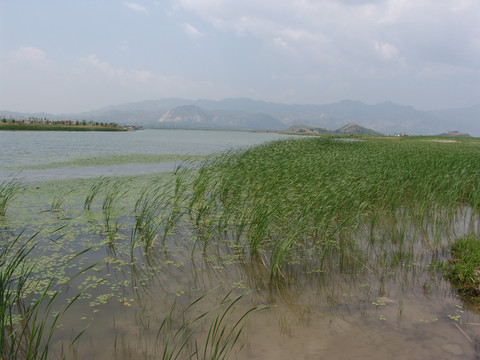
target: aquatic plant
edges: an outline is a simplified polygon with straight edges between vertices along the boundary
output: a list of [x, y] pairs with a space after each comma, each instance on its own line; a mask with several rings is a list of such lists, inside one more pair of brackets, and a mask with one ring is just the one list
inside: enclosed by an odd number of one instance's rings
[[14, 199], [18, 192], [20, 185], [19, 179], [14, 178], [12, 179], [3, 181], [0, 185], [0, 216], [5, 216], [9, 203]]
[[153, 186], [149, 186], [142, 188], [134, 207], [135, 225], [132, 234], [139, 237], [144, 246], [146, 254], [152, 247], [156, 238], [158, 237], [162, 224], [160, 217], [166, 210], [168, 202], [168, 188], [163, 184], [153, 184]]
[[448, 264], [445, 267], [445, 273], [455, 287], [465, 299], [472, 301], [477, 301], [480, 297], [480, 240], [476, 237], [469, 237], [458, 239], [451, 245], [451, 257]]
[[66, 191], [65, 191], [55, 195], [52, 200], [50, 204], [50, 207], [48, 211], [55, 212], [60, 210], [60, 208], [63, 204], [66, 199], [67, 196], [73, 192], [73, 190], [68, 190]]
[[268, 309], [268, 307], [252, 307], [236, 316], [236, 320], [232, 319], [235, 306], [247, 295], [247, 292], [234, 297], [230, 291], [217, 305], [202, 313], [191, 320], [187, 320], [189, 311], [195, 308], [209, 293], [205, 293], [187, 306], [178, 312], [176, 302], [171, 306], [170, 310], [161, 323], [157, 332], [156, 341], [156, 352], [164, 360], [168, 360], [188, 358], [217, 360], [218, 359], [228, 359], [232, 351], [237, 347], [247, 319], [249, 315], [255, 312]]
[[109, 188], [106, 188], [106, 191], [102, 206], [104, 217], [104, 224], [105, 230], [108, 235], [110, 242], [113, 242], [113, 238], [119, 227], [119, 225], [117, 221], [113, 219], [114, 215], [117, 210], [117, 206], [120, 200], [126, 195], [127, 191], [124, 186], [126, 182], [122, 179], [119, 179], [113, 182]]
[[97, 182], [91, 185], [91, 186], [85, 200], [84, 205], [84, 209], [86, 210], [90, 210], [92, 203], [94, 199], [101, 190], [102, 189], [109, 183], [110, 179], [105, 177], [100, 177]]
[[[80, 296], [80, 293], [70, 299], [62, 309], [55, 306], [56, 311], [53, 313], [55, 301], [59, 294], [59, 290], [53, 288], [54, 276], [45, 281], [37, 278], [35, 270], [37, 263], [29, 256], [36, 246], [37, 233], [25, 240], [23, 239], [21, 234], [4, 244], [0, 256], [0, 353], [2, 358], [9, 359], [48, 359], [50, 344], [60, 318]], [[42, 290], [36, 296], [32, 291], [42, 282]], [[72, 257], [70, 261], [85, 253], [88, 249]], [[88, 270], [91, 266], [78, 272], [73, 278]], [[72, 342], [73, 344], [84, 332], [80, 332]]]
[[389, 217], [397, 224], [415, 223], [433, 233], [433, 242], [428, 245], [437, 248], [439, 238], [449, 227], [448, 222], [455, 218], [459, 207], [468, 206], [476, 214], [479, 209], [480, 171], [480, 148], [469, 144], [458, 144], [453, 148], [448, 144], [414, 141], [402, 142], [386, 140], [347, 142], [329, 138], [309, 138], [276, 141], [245, 150], [231, 151], [205, 161], [198, 171], [189, 190], [175, 195], [178, 199], [188, 193], [188, 211], [204, 248], [226, 229], [251, 257], [259, 251], [269, 253], [271, 277], [275, 279], [280, 268], [289, 262], [292, 254], [317, 249], [323, 258], [330, 252], [338, 254], [338, 266], [359, 258], [352, 235], [368, 224], [371, 233], [376, 232], [378, 220]]

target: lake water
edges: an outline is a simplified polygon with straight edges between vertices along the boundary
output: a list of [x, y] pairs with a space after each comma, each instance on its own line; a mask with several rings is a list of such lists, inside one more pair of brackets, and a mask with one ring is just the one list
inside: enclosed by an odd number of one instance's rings
[[[241, 352], [232, 352], [233, 359], [477, 359], [480, 334], [480, 318], [477, 310], [465, 305], [441, 274], [430, 267], [434, 255], [428, 245], [433, 235], [429, 231], [421, 232], [410, 224], [396, 224], [388, 221], [373, 235], [385, 240], [378, 246], [370, 247], [368, 229], [351, 234], [365, 250], [363, 261], [354, 261], [348, 271], [334, 263], [322, 274], [310, 263], [292, 265], [287, 275], [278, 283], [271, 283], [262, 254], [252, 259], [239, 258], [224, 241], [228, 234], [219, 234], [218, 244], [203, 253], [192, 239], [192, 230], [188, 224], [169, 234], [165, 244], [155, 236], [152, 251], [147, 256], [134, 237], [136, 189], [125, 183], [117, 183], [128, 189], [113, 202], [116, 213], [107, 213], [103, 199], [113, 196], [114, 182], [105, 187], [93, 203], [91, 210], [84, 210], [84, 201], [89, 188], [69, 187], [70, 182], [43, 183], [30, 187], [12, 202], [5, 217], [0, 218], [0, 240], [7, 240], [24, 230], [27, 235], [39, 231], [35, 257], [47, 275], [70, 276], [92, 264], [88, 272], [73, 279], [60, 299], [71, 298], [82, 290], [82, 295], [62, 317], [52, 341], [52, 358], [60, 358], [62, 348], [83, 329], [88, 328], [77, 344], [72, 359], [131, 359], [160, 358], [165, 336], [158, 331], [175, 303], [177, 316], [171, 320], [172, 334], [180, 327], [182, 318], [191, 320], [216, 307], [231, 290], [236, 295], [249, 291], [227, 316], [231, 325], [254, 306], [269, 306], [267, 310], [251, 313], [238, 342], [244, 346]], [[245, 147], [285, 137], [279, 134], [173, 130], [145, 130], [125, 133], [0, 132], [0, 176], [9, 177], [13, 169], [28, 168], [19, 174], [26, 182], [108, 175], [138, 174], [172, 170], [173, 164], [131, 164], [118, 166], [74, 167], [32, 170], [27, 167], [111, 154], [211, 154], [235, 147]], [[443, 234], [440, 249], [446, 249], [452, 238], [479, 231], [478, 217], [471, 223], [461, 220], [471, 218], [467, 209], [461, 209], [451, 229]], [[62, 265], [76, 253], [91, 246], [90, 251], [69, 266]], [[208, 324], [198, 328], [195, 337], [201, 345], [208, 333]], [[59, 211], [48, 211], [55, 199], [59, 201]], [[190, 304], [206, 292], [206, 298], [190, 308]], [[392, 256], [408, 260], [389, 263], [386, 259]], [[402, 233], [403, 249], [394, 239]]]
[[28, 168], [35, 166], [45, 166], [57, 162], [63, 162], [75, 159], [115, 154], [172, 154], [205, 155], [219, 152], [232, 148], [246, 147], [281, 138], [287, 136], [273, 133], [258, 133], [234, 131], [165, 130], [147, 130], [124, 132], [63, 132], [19, 131], [0, 131], [0, 182], [21, 170], [17, 176], [26, 182], [85, 177], [97, 177], [103, 175], [122, 175], [143, 174], [173, 170], [175, 164], [133, 164], [113, 166], [71, 167], [63, 167], [59, 169], [51, 169], [33, 170]]

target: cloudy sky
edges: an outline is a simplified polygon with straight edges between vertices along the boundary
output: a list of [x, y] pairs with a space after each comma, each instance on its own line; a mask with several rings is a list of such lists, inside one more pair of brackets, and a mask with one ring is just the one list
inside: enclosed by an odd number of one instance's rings
[[42, 111], [55, 113], [84, 111], [115, 104], [168, 97], [216, 100], [233, 97], [245, 97], [272, 102], [325, 104], [345, 99], [358, 100], [371, 104], [387, 101], [414, 106], [418, 109], [439, 109], [468, 106], [480, 103], [480, 0], [135, 0], [128, 1], [116, 0], [0, 0], [0, 110], [32, 112]]

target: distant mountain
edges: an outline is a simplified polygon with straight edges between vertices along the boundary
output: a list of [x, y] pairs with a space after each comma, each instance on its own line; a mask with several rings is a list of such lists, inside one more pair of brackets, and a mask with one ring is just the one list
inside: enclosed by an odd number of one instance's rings
[[447, 137], [470, 137], [472, 136], [467, 133], [464, 133], [456, 131], [451, 131], [444, 133], [443, 133], [436, 136]]
[[282, 130], [294, 124], [301, 123], [308, 127], [317, 128], [337, 129], [348, 123], [354, 123], [362, 127], [386, 134], [403, 133], [411, 135], [432, 135], [456, 131], [468, 133], [480, 137], [480, 105], [465, 108], [436, 111], [420, 111], [410, 106], [399, 105], [389, 102], [373, 105], [368, 105], [362, 102], [349, 100], [323, 105], [288, 105], [254, 100], [246, 98], [226, 99], [220, 101], [206, 100], [188, 100], [176, 98], [166, 98], [111, 106], [78, 114], [60, 114], [56, 115], [43, 113], [35, 114], [0, 112], [0, 116], [23, 118], [31, 116], [54, 119], [82, 119], [103, 122], [114, 122], [124, 125], [140, 125], [146, 127], [181, 127], [253, 130]]
[[378, 136], [383, 135], [375, 131], [358, 125], [354, 123], [350, 123], [336, 130], [329, 130], [325, 128], [313, 127], [308, 126], [303, 124], [299, 124], [291, 126], [284, 131], [286, 132], [292, 133], [309, 134], [334, 134], [357, 135], [376, 135]]
[[280, 121], [266, 114], [241, 111], [225, 110], [205, 110], [198, 106], [194, 105], [182, 105], [169, 110], [158, 119], [159, 126], [170, 128], [174, 127], [187, 128], [218, 129], [255, 130], [281, 130], [285, 127]]
[[358, 125], [354, 123], [350, 123], [334, 131], [333, 133], [337, 134], [368, 135], [383, 135], [375, 131]]
[[211, 116], [209, 115], [199, 107], [194, 105], [182, 105], [167, 111], [158, 121], [160, 124], [173, 125], [177, 125], [188, 127], [195, 127], [203, 125], [210, 125], [211, 121]]
[[331, 132], [329, 129], [321, 127], [314, 127], [303, 124], [294, 124], [286, 129], [284, 132], [291, 133], [313, 134], [330, 134]]
[[[463, 108], [457, 108], [438, 111], [430, 111], [429, 113], [437, 118], [441, 119], [444, 122], [451, 124], [451, 126], [447, 129], [451, 130], [462, 131], [474, 134], [474, 136], [480, 137], [480, 132], [477, 130], [480, 125], [480, 104], [474, 106]], [[477, 126], [472, 126], [473, 123]]]

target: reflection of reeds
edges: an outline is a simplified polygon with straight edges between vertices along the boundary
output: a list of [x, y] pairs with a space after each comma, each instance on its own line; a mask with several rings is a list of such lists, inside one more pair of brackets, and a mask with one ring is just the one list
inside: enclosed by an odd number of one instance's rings
[[[161, 322], [155, 337], [155, 346], [149, 349], [142, 349], [142, 353], [146, 358], [153, 350], [154, 357], [166, 360], [181, 359], [228, 359], [234, 349], [240, 347], [240, 338], [248, 316], [254, 312], [268, 309], [268, 307], [252, 307], [239, 314], [235, 313], [236, 307], [247, 294], [246, 293], [234, 297], [230, 291], [218, 304], [207, 310], [203, 310], [200, 314], [192, 317], [191, 312], [198, 312], [197, 306], [201, 306], [202, 301], [207, 297], [208, 293], [201, 296], [184, 308], [179, 309], [176, 303], [171, 306], [170, 310]], [[123, 348], [122, 353], [127, 354], [134, 350], [138, 352], [139, 349]], [[143, 324], [142, 328], [146, 328], [152, 326]]]
[[5, 216], [9, 204], [15, 197], [19, 189], [20, 184], [18, 180], [14, 178], [14, 179], [7, 181], [8, 180], [3, 181], [0, 185], [0, 216]]

